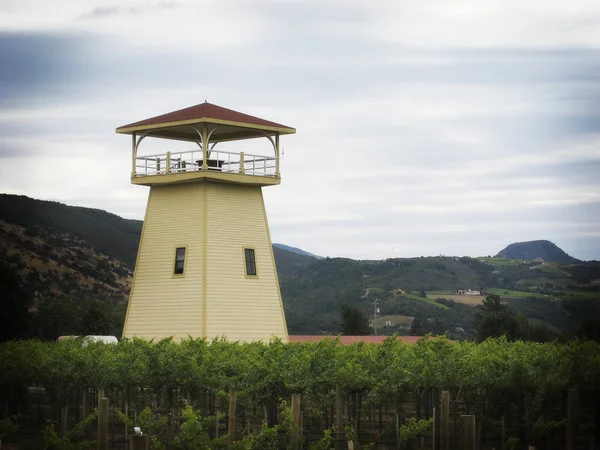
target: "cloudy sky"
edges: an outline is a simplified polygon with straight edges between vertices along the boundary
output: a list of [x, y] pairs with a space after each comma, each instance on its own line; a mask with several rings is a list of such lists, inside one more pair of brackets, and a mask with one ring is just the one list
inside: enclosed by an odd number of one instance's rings
[[600, 3], [596, 0], [452, 0], [335, 0], [273, 1], [119, 0], [0, 0], [0, 191], [103, 209], [128, 218], [143, 218], [148, 188], [130, 185], [130, 138], [114, 134], [115, 127], [205, 101], [296, 127], [297, 135], [283, 137], [282, 185], [264, 189], [273, 240], [323, 255], [370, 259], [442, 254], [475, 256], [494, 254], [511, 242], [548, 238], [576, 258], [600, 260]]

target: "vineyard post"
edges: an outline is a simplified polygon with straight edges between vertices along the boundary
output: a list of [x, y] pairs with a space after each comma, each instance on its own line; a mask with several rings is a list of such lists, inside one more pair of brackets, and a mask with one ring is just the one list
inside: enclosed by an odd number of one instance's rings
[[449, 397], [449, 391], [443, 391], [442, 394], [441, 406], [440, 423], [440, 450], [449, 450], [450, 439], [449, 426], [449, 412], [450, 408]]
[[84, 420], [88, 415], [88, 402], [87, 400], [88, 388], [86, 387], [83, 388], [82, 397], [82, 413]]
[[108, 399], [104, 397], [104, 392], [102, 389], [99, 393], [98, 404], [98, 450], [108, 450], [109, 433], [108, 422]]
[[343, 407], [342, 386], [338, 383], [336, 386], [336, 445], [336, 449], [339, 450], [343, 448], [344, 425], [343, 412]]
[[569, 389], [568, 394], [568, 408], [567, 431], [567, 450], [575, 450], [575, 437], [576, 419], [577, 397], [577, 393], [576, 389]]
[[475, 416], [471, 415], [460, 415], [461, 427], [461, 450], [476, 450], [476, 427]]
[[505, 448], [506, 433], [505, 426], [505, 417], [506, 416], [502, 415], [501, 420], [501, 450], [504, 450]]
[[67, 406], [63, 406], [61, 409], [61, 437], [65, 437], [67, 432], [67, 428], [68, 414]]
[[436, 409], [434, 406], [432, 413], [433, 418], [433, 422], [432, 427], [433, 427], [432, 432], [432, 450], [435, 450], [436, 446], [436, 424], [438, 419], [437, 418], [436, 413]]
[[300, 444], [299, 443], [300, 420], [301, 402], [301, 394], [292, 394], [291, 405], [291, 409], [292, 417], [294, 422], [291, 437], [292, 442], [291, 443], [293, 449], [298, 449]]
[[228, 413], [228, 443], [231, 444], [234, 442], [235, 438], [236, 414], [236, 389], [231, 389], [230, 391]]
[[149, 435], [132, 435], [129, 440], [130, 446], [130, 450], [148, 450], [149, 446]]

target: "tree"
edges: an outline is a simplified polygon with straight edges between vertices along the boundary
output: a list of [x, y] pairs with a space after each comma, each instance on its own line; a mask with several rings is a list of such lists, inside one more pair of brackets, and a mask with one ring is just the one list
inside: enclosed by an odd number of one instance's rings
[[347, 305], [342, 305], [340, 315], [341, 319], [340, 332], [344, 335], [352, 336], [353, 335], [367, 335], [371, 334], [371, 328], [369, 325], [369, 320], [367, 316], [358, 309]]
[[421, 336], [425, 335], [424, 328], [422, 321], [417, 317], [415, 317], [412, 322], [411, 324], [410, 331], [410, 335], [413, 336]]
[[478, 317], [477, 324], [477, 340], [481, 342], [489, 337], [496, 337], [505, 336], [509, 340], [517, 340], [520, 336], [520, 332], [519, 322], [514, 312], [503, 303], [499, 295], [489, 293], [483, 301], [483, 313]]

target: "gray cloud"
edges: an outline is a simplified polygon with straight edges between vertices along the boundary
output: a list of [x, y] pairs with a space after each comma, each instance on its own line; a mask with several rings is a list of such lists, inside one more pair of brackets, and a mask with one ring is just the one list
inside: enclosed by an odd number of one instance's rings
[[[157, 45], [159, 38], [103, 34], [101, 25], [84, 34], [0, 34], [0, 89], [7, 100], [0, 105], [0, 190], [102, 208], [129, 217], [142, 218], [147, 190], [129, 185], [129, 141], [113, 132], [118, 125], [194, 104], [205, 100], [297, 127], [299, 134], [282, 140], [287, 152], [282, 163], [283, 185], [265, 190], [273, 239], [323, 255], [378, 258], [427, 254], [492, 255], [512, 241], [549, 238], [577, 258], [600, 258], [596, 227], [600, 217], [600, 156], [597, 150], [600, 140], [600, 50], [593, 45], [545, 47], [508, 44], [474, 49], [459, 45], [425, 49], [418, 40], [382, 39], [373, 31], [382, 10], [349, 2], [344, 4], [303, 2], [270, 4], [231, 12], [233, 18], [257, 27], [251, 39], [203, 46], [183, 37], [173, 45]], [[179, 15], [191, 13], [189, 6], [157, 3], [100, 6], [82, 15], [90, 25], [126, 19], [135, 28], [163, 7]], [[29, 177], [20, 177], [17, 167], [32, 167]], [[55, 182], [63, 174], [69, 174], [70, 186]], [[165, 31], [156, 25], [157, 36]]]

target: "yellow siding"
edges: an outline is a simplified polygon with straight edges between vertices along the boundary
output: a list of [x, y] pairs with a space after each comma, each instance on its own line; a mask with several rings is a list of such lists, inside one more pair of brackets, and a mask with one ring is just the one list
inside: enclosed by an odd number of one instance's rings
[[[139, 337], [160, 339], [171, 336], [177, 339], [202, 336], [202, 248], [201, 237], [203, 220], [202, 213], [202, 184], [185, 184], [157, 187], [151, 189], [130, 298], [123, 337]], [[186, 247], [185, 274], [181, 276], [173, 276], [175, 248]]]
[[[276, 335], [287, 342], [287, 332], [272, 252], [261, 187], [214, 183], [208, 184], [207, 207], [208, 236], [207, 257], [207, 336], [225, 335], [229, 340], [269, 340]], [[257, 277], [247, 277], [245, 273], [244, 248], [255, 248]]]
[[[172, 336], [176, 339], [205, 336], [209, 338], [224, 336], [231, 340], [270, 340], [274, 335], [287, 341], [287, 333], [262, 195], [261, 187], [220, 183], [195, 182], [183, 184], [155, 186], [151, 190], [135, 273], [123, 337], [162, 338]], [[258, 277], [246, 278], [243, 247], [255, 248]], [[184, 276], [173, 276], [175, 247], [187, 247]], [[203, 305], [203, 292], [207, 294]], [[208, 246], [202, 246], [205, 238]]]

